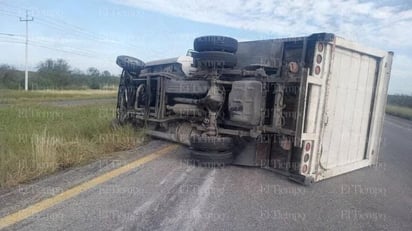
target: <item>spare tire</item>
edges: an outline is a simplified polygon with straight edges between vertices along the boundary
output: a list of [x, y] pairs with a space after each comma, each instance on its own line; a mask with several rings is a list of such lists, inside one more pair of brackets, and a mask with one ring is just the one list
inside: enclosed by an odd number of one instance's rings
[[207, 151], [225, 151], [230, 150], [234, 147], [232, 138], [227, 136], [225, 137], [205, 136], [198, 135], [194, 135], [190, 137], [190, 145], [194, 150]]
[[139, 72], [144, 68], [145, 64], [144, 62], [136, 58], [128, 56], [122, 55], [123, 56], [118, 56], [116, 60], [116, 64], [124, 69], [124, 70], [132, 72]]
[[237, 51], [238, 46], [238, 42], [236, 39], [228, 37], [222, 36], [201, 36], [203, 37], [199, 37], [194, 40], [194, 50], [199, 52], [208, 51], [220, 51], [234, 53]]
[[195, 65], [199, 68], [233, 68], [237, 63], [237, 56], [231, 53], [218, 51], [205, 51], [203, 52], [193, 52], [192, 55], [193, 56]]
[[232, 163], [234, 159], [233, 153], [232, 151], [218, 152], [207, 152], [195, 150], [191, 150], [191, 158], [197, 163], [203, 166], [208, 167], [219, 167], [227, 165]]

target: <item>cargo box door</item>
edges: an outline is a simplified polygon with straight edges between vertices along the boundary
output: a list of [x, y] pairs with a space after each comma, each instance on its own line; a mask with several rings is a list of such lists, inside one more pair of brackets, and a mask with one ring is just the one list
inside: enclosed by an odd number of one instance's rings
[[366, 153], [369, 135], [371, 115], [373, 107], [376, 83], [378, 72], [378, 62], [377, 58], [350, 50], [336, 47], [330, 75], [328, 80], [327, 89], [325, 100], [325, 107], [322, 136], [321, 153], [319, 164], [322, 169], [332, 175], [339, 174], [338, 171], [345, 172], [360, 167], [356, 165], [364, 164], [369, 158]]

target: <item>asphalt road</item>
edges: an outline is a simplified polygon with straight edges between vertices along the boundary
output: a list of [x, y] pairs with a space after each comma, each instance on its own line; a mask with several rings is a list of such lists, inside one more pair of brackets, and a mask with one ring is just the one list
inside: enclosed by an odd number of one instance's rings
[[[188, 150], [182, 146], [177, 150], [90, 189], [6, 228], [6, 230], [199, 230], [412, 230], [412, 122], [387, 116], [384, 127], [384, 141], [379, 164], [375, 167], [370, 167], [317, 183], [311, 187], [304, 187], [294, 183], [279, 175], [262, 169], [231, 166], [226, 168], [216, 169], [197, 167], [187, 163]], [[26, 185], [30, 190], [20, 188], [3, 194], [0, 198], [0, 217], [36, 201], [41, 200], [47, 194], [57, 194], [69, 187], [62, 180], [81, 178], [86, 181], [111, 167], [94, 164], [86, 167], [57, 175], [37, 182], [38, 187]], [[126, 159], [141, 155], [168, 144], [162, 141], [155, 141], [150, 144], [137, 150], [136, 153], [129, 153]]]

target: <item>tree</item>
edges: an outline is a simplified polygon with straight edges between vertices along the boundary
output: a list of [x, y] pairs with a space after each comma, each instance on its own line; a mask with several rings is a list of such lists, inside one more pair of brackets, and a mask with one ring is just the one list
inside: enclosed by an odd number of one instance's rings
[[38, 72], [41, 76], [42, 81], [41, 82], [42, 86], [43, 85], [47, 88], [62, 88], [66, 87], [71, 84], [70, 83], [71, 72], [69, 64], [63, 59], [58, 59], [54, 60], [52, 59], [48, 59], [43, 62], [39, 63], [38, 68]]
[[38, 72], [48, 72], [53, 70], [54, 66], [54, 61], [52, 59], [48, 59], [43, 62], [39, 63], [37, 67], [38, 68]]
[[13, 67], [5, 64], [1, 64], [3, 65], [0, 65], [0, 88], [18, 89], [19, 88], [23, 86], [24, 80], [22, 73], [17, 70]]
[[43, 62], [41, 62], [38, 66], [38, 72], [47, 73], [69, 74], [70, 72], [70, 67], [66, 60], [62, 59], [52, 60], [54, 59], [48, 59]]
[[70, 71], [70, 67], [66, 60], [61, 59], [57, 59], [55, 63], [55, 71], [57, 71], [61, 73], [69, 73]]
[[72, 75], [76, 76], [80, 76], [84, 75], [84, 72], [81, 70], [77, 68], [74, 68], [71, 72]]
[[99, 70], [97, 68], [93, 67], [89, 67], [87, 70], [87, 75], [94, 77], [98, 77], [100, 74]]
[[107, 70], [103, 71], [101, 75], [104, 77], [110, 77], [111, 75], [112, 74], [108, 71]]

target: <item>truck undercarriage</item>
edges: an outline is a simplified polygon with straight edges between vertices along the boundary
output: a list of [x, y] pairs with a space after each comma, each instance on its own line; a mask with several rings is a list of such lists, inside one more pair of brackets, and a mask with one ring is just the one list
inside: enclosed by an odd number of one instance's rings
[[310, 165], [304, 164], [310, 162], [313, 143], [303, 140], [302, 134], [313, 129], [311, 118], [305, 117], [312, 103], [307, 96], [312, 90], [308, 82], [308, 76], [321, 73], [320, 65], [324, 60], [316, 53], [323, 52], [324, 46], [335, 39], [333, 34], [321, 33], [306, 37], [240, 42], [232, 38], [220, 36], [205, 36], [194, 39], [194, 51], [190, 51], [187, 56], [145, 63], [129, 56], [119, 56], [116, 63], [123, 68], [119, 87], [117, 107], [117, 120], [121, 123], [132, 123], [136, 126], [145, 129], [146, 133], [152, 136], [184, 144], [190, 147], [192, 158], [202, 164], [220, 165], [231, 164], [263, 167], [282, 173], [299, 182], [306, 184], [313, 182], [313, 178], [308, 174]]

